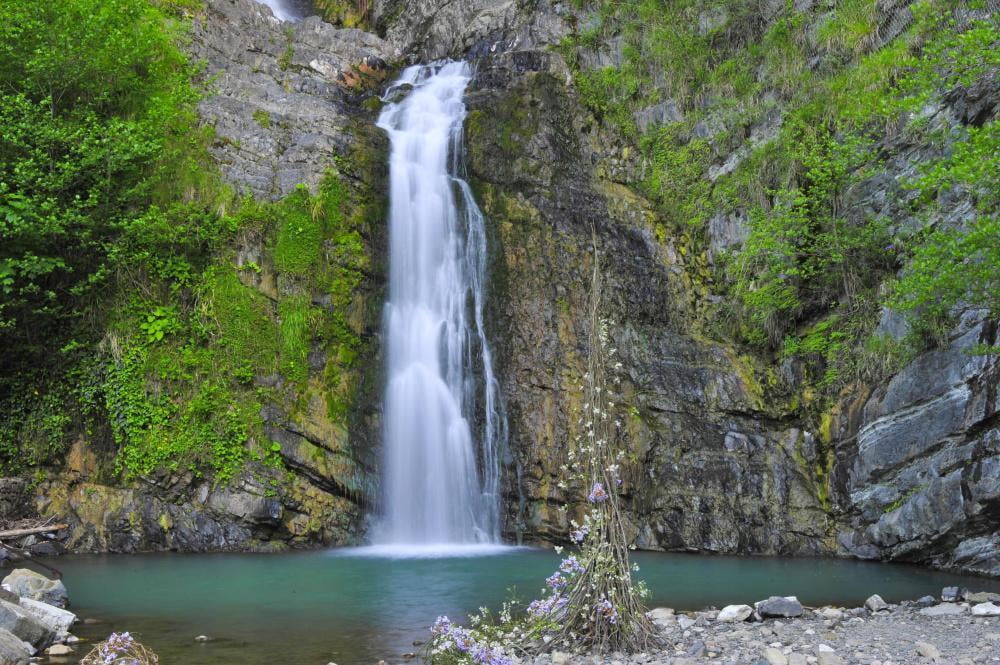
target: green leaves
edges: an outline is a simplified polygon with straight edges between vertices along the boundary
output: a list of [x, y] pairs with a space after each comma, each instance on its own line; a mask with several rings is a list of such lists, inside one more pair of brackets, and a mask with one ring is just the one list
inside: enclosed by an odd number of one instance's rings
[[139, 327], [145, 333], [147, 342], [151, 344], [162, 341], [167, 335], [175, 333], [179, 331], [181, 327], [180, 321], [178, 320], [177, 311], [174, 306], [158, 306], [149, 313]]

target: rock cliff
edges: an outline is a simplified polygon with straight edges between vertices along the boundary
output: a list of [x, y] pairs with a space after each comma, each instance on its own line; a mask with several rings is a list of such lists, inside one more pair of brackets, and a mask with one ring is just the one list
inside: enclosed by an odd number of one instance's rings
[[[997, 324], [971, 306], [945, 340], [885, 372], [862, 373], [822, 398], [809, 362], [756, 349], [705, 323], [729, 295], [716, 274], [750, 237], [750, 195], [707, 199], [697, 212], [707, 223], [693, 229], [665, 222], [673, 213], [647, 186], [651, 171], [665, 168], [643, 146], [665, 128], [684, 125], [673, 146], [685, 156], [662, 174], [685, 187], [718, 191], [773, 142], [787, 119], [791, 96], [787, 91], [762, 89], [763, 111], [734, 116], [727, 98], [672, 99], [666, 72], [619, 123], [613, 104], [595, 102], [587, 72], [624, 71], [637, 54], [599, 9], [551, 0], [376, 0], [370, 19], [375, 33], [335, 28], [315, 18], [283, 25], [252, 0], [209, 0], [191, 35], [190, 53], [204, 62], [215, 92], [200, 105], [204, 121], [215, 128], [214, 154], [227, 181], [262, 198], [279, 198], [301, 183], [315, 187], [332, 164], [340, 163], [359, 199], [379, 202], [385, 145], [372, 126], [376, 104], [371, 94], [390, 68], [407, 60], [468, 56], [478, 63], [468, 101], [466, 159], [469, 176], [490, 225], [492, 292], [489, 316], [511, 425], [504, 494], [508, 536], [530, 542], [564, 542], [578, 492], [558, 487], [560, 470], [573, 446], [586, 344], [587, 279], [596, 256], [606, 280], [606, 309], [622, 362], [624, 421], [630, 446], [623, 489], [639, 548], [727, 553], [837, 555], [912, 561], [1000, 576], [1000, 359], [969, 352], [975, 345], [997, 345]], [[351, 416], [329, 417], [323, 344], [318, 344], [307, 390], [262, 409], [265, 435], [276, 446], [287, 472], [247, 473], [224, 488], [175, 477], [121, 489], [89, 479], [94, 453], [84, 441], [74, 448], [66, 474], [41, 487], [42, 512], [70, 513], [78, 526], [68, 546], [79, 550], [218, 549], [349, 542], [361, 539], [377, 476], [378, 316], [384, 270], [384, 228], [371, 212], [363, 240], [371, 265], [357, 291], [351, 326], [365, 341], [364, 359], [352, 369]], [[837, 202], [846, 217], [883, 216], [898, 230], [915, 225], [959, 226], [975, 216], [974, 195], [959, 188], [943, 196], [929, 219], [916, 220], [905, 180], [950, 148], [926, 137], [957, 134], [994, 122], [999, 94], [995, 71], [940, 92], [922, 111], [924, 134], [887, 128], [877, 140], [873, 158]], [[725, 3], [692, 2], [691, 30], [744, 46], [786, 22], [817, 38], [782, 67], [837, 73], [851, 58], [822, 48], [823, 24], [835, 17], [827, 4], [808, 2], [760, 2], [740, 13]], [[305, 288], [275, 271], [265, 242], [251, 237], [237, 249], [237, 261], [262, 267], [243, 281], [276, 302]], [[914, 19], [910, 2], [879, 2], [872, 34], [858, 52], [875, 53], [897, 41]], [[906, 326], [895, 312], [884, 308], [878, 330], [900, 338]]]

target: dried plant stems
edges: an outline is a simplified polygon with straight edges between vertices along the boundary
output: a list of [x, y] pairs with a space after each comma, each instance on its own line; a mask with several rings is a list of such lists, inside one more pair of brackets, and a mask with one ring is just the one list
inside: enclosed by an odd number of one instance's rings
[[592, 505], [583, 525], [577, 529], [581, 545], [580, 562], [583, 570], [569, 579], [557, 643], [573, 648], [600, 652], [619, 651], [633, 653], [648, 649], [659, 643], [657, 632], [646, 613], [639, 588], [633, 583], [629, 558], [629, 538], [624, 519], [620, 491], [620, 464], [624, 457], [622, 423], [615, 416], [617, 405], [614, 398], [618, 386], [616, 350], [610, 343], [607, 321], [601, 316], [602, 276], [595, 237], [595, 250], [589, 310], [589, 355], [584, 385], [584, 403], [577, 448], [579, 456], [573, 475], [589, 489], [588, 501]]

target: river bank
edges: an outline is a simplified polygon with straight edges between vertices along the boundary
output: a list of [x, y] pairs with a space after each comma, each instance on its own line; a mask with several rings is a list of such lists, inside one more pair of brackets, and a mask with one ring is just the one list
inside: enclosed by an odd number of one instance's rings
[[607, 662], [616, 665], [895, 665], [926, 663], [965, 665], [1000, 663], [1000, 594], [983, 592], [971, 593], [955, 588], [945, 588], [940, 596], [891, 604], [874, 594], [863, 607], [849, 608], [835, 607], [805, 608], [793, 598], [774, 597], [751, 605], [736, 605], [690, 613], [675, 613], [672, 609], [658, 608], [651, 612], [666, 644], [661, 651], [624, 657], [573, 656], [560, 652], [523, 661], [532, 665], [594, 665]]

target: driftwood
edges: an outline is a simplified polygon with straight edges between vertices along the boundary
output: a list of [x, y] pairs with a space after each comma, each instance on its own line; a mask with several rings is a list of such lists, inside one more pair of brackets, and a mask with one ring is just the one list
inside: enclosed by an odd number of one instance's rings
[[0, 531], [0, 548], [8, 551], [14, 556], [15, 560], [28, 561], [46, 570], [57, 579], [61, 578], [62, 574], [59, 570], [49, 565], [34, 559], [30, 552], [2, 542], [4, 540], [18, 538], [29, 535], [46, 533], [63, 530], [69, 528], [67, 524], [49, 524], [51, 525], [12, 529]]
[[54, 525], [0, 531], [0, 540], [23, 537], [27, 535], [38, 534], [61, 530], [69, 528], [67, 524], [56, 524]]

